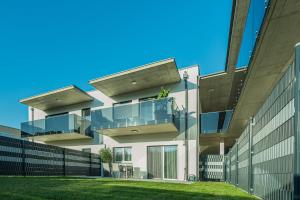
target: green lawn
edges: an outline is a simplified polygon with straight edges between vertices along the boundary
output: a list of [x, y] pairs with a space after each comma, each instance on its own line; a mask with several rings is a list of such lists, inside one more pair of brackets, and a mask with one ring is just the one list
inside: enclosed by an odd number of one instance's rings
[[209, 199], [224, 200], [222, 199], [231, 200], [246, 200], [257, 199], [250, 196], [246, 193], [228, 184], [224, 183], [202, 182], [190, 184], [170, 183], [135, 181], [131, 181], [108, 179], [90, 179], [86, 178], [44, 177], [0, 177], [0, 199], [6, 200], [15, 199], [29, 200], [50, 199], [73, 200], [80, 200], [84, 199], [88, 200], [99, 199], [99, 200], [106, 199], [112, 200], [119, 199], [136, 199], [140, 200], [147, 199], [157, 199], [161, 200], [166, 199], [178, 200], [187, 199], [201, 199], [205, 200]]

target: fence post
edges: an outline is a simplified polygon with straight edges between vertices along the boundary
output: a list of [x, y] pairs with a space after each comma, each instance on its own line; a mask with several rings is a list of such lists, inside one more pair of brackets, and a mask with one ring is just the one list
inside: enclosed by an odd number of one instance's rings
[[223, 155], [223, 161], [222, 159], [223, 165], [223, 182], [226, 182], [226, 157], [227, 156]]
[[89, 162], [90, 160], [89, 165], [90, 163], [89, 172], [89, 176], [92, 176], [92, 155], [93, 154], [89, 153]]
[[239, 172], [238, 168], [239, 164], [238, 166], [239, 161], [238, 156], [238, 147], [239, 149], [238, 139], [236, 139], [236, 186], [240, 185], [238, 183], [238, 170]]
[[294, 131], [294, 195], [293, 199], [295, 200], [299, 200], [300, 198], [300, 147], [299, 149], [300, 141], [300, 93], [299, 95], [300, 89], [300, 42], [295, 45], [295, 75], [296, 79], [294, 95], [295, 95], [294, 103], [295, 107], [294, 126], [295, 130]]
[[21, 140], [22, 155], [22, 174], [25, 178], [26, 174], [26, 173], [25, 166], [26, 168], [25, 161], [25, 147], [24, 140]]
[[65, 152], [65, 148], [63, 148], [63, 176], [66, 176], [66, 163]]
[[228, 178], [229, 182], [229, 183], [233, 182], [231, 180], [231, 150], [233, 149], [229, 149], [229, 180]]
[[248, 192], [251, 194], [253, 194], [253, 169], [252, 165], [253, 151], [252, 147], [253, 145], [253, 130], [254, 122], [254, 118], [250, 118], [249, 131], [249, 148], [248, 169]]

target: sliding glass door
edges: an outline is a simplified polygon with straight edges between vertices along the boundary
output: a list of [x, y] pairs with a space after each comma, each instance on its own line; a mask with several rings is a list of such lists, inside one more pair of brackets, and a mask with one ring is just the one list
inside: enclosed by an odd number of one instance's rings
[[147, 154], [147, 158], [148, 178], [153, 179], [177, 179], [177, 146], [173, 145], [171, 146], [156, 146], [148, 147]]
[[148, 177], [149, 179], [153, 179], [157, 178], [158, 179], [162, 179], [163, 175], [162, 166], [162, 146], [154, 146], [152, 147], [148, 147], [147, 157], [148, 173]]
[[177, 179], [177, 146], [164, 146], [164, 178], [167, 179]]

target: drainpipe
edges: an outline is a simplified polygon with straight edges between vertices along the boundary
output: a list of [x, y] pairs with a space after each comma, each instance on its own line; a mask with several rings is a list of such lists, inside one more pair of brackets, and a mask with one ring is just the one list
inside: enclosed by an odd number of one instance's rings
[[187, 71], [184, 71], [183, 77], [185, 85], [185, 143], [184, 141], [185, 147], [185, 180], [188, 180], [188, 172], [189, 168], [188, 161], [188, 129], [188, 79], [189, 77]]
[[200, 100], [199, 87], [199, 76], [197, 76], [197, 98], [196, 96], [197, 102], [196, 118], [197, 120], [197, 132], [196, 136], [197, 134], [196, 145], [196, 176], [198, 181], [199, 179], [199, 150], [200, 146], [199, 141], [200, 127], [199, 113], [201, 112], [199, 112], [200, 106], [200, 102], [199, 98]]
[[34, 109], [35, 108], [31, 107], [31, 113], [32, 127], [32, 134], [33, 132], [32, 142], [34, 142], [34, 133], [35, 135], [34, 131], [35, 133], [34, 120]]

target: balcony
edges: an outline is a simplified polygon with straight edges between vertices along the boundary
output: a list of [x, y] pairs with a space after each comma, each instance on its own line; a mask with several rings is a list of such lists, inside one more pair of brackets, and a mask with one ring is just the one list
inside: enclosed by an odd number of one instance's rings
[[35, 140], [47, 142], [48, 141], [68, 140], [77, 139], [81, 139], [92, 138], [93, 136], [91, 129], [91, 122], [81, 117], [74, 114], [67, 114], [65, 115], [53, 116], [48, 118], [21, 123], [21, 137], [33, 138], [33, 136]]
[[201, 134], [209, 134], [222, 133], [226, 133], [227, 129], [228, 129], [229, 123], [232, 117], [232, 110], [228, 110], [226, 111], [218, 112], [214, 112], [202, 113], [200, 117], [201, 130]]
[[156, 133], [173, 132], [178, 132], [179, 126], [179, 110], [173, 98], [166, 98], [158, 100], [152, 100], [131, 104], [122, 105], [118, 105], [111, 107], [92, 111], [92, 129], [104, 135], [113, 136], [133, 135], [144, 134]]

